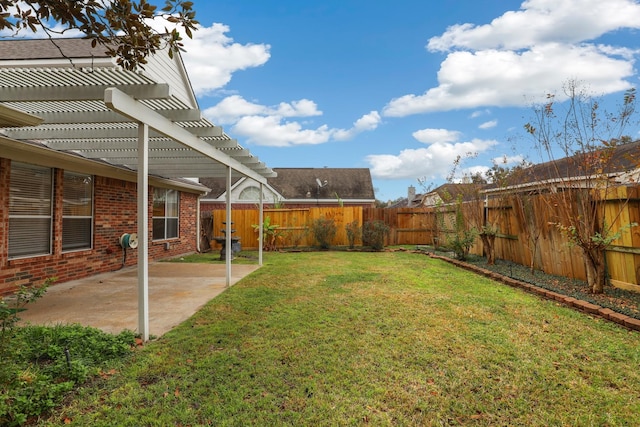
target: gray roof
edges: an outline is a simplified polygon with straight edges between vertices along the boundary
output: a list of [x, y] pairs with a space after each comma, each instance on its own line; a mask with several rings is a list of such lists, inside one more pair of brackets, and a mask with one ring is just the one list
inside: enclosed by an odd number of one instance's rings
[[50, 59], [71, 58], [107, 57], [104, 47], [98, 46], [91, 48], [91, 41], [85, 38], [57, 39], [29, 39], [17, 38], [15, 39], [4, 39], [0, 51], [0, 60]]
[[[343, 200], [375, 200], [375, 195], [369, 168], [273, 168], [278, 177], [268, 177], [266, 182], [286, 200], [299, 199], [309, 199], [309, 193], [312, 198], [329, 199], [334, 199], [338, 197]], [[212, 198], [219, 198], [225, 191], [225, 178], [201, 178], [200, 182], [212, 190], [207, 197]], [[316, 180], [320, 180], [323, 186], [319, 186]], [[237, 180], [232, 181], [232, 187]]]

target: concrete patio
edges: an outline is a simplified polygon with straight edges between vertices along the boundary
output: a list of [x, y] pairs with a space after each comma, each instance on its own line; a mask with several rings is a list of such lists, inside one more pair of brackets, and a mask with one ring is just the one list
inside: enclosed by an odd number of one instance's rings
[[[43, 298], [27, 306], [27, 310], [20, 314], [21, 322], [40, 325], [79, 324], [95, 327], [110, 333], [117, 333], [126, 329], [136, 331], [138, 327], [137, 268], [133, 267], [54, 285], [49, 288]], [[204, 264], [161, 262], [149, 264], [149, 334], [158, 337], [189, 318], [201, 307], [226, 289], [225, 264]], [[231, 285], [257, 269], [259, 265], [232, 265]]]

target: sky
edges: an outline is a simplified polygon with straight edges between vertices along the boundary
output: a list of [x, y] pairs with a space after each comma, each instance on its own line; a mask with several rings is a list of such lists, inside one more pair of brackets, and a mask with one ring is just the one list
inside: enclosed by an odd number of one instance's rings
[[632, 0], [444, 0], [438, 1], [416, 0], [280, 0], [276, 1], [246, 0], [193, 0], [199, 27], [192, 40], [186, 39], [183, 59], [204, 115], [270, 167], [370, 168], [377, 200], [387, 201], [406, 196], [409, 185], [421, 192], [445, 182], [458, 155], [464, 158], [458, 169], [462, 173], [483, 172], [495, 162], [515, 165], [524, 159], [534, 162], [541, 161], [523, 127], [533, 116], [532, 105], [551, 92], [561, 102], [567, 81], [578, 81], [594, 94], [612, 102], [621, 99], [625, 90], [638, 85], [638, 72], [634, 63], [640, 51], [640, 2]]

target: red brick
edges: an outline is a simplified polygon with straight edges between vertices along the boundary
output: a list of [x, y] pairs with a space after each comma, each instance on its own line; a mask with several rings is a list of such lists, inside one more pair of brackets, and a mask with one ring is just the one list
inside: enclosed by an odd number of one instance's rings
[[609, 320], [616, 322], [616, 323], [624, 325], [626, 319], [630, 318], [629, 317], [623, 314], [615, 312], [609, 314]]
[[614, 311], [608, 308], [601, 308], [598, 312], [602, 317], [606, 319], [610, 319], [611, 314], [615, 313]]
[[635, 330], [640, 331], [640, 319], [633, 318], [629, 317], [627, 317], [624, 321], [624, 325], [629, 328]]

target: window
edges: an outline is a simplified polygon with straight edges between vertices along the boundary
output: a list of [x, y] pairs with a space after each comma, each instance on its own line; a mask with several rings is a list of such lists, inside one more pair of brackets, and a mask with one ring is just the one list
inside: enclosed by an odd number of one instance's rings
[[260, 189], [257, 187], [253, 186], [245, 188], [241, 192], [239, 198], [241, 200], [243, 200], [258, 201], [260, 197]]
[[153, 239], [158, 240], [174, 238], [178, 238], [179, 210], [179, 195], [176, 190], [164, 189], [154, 189], [153, 200]]
[[9, 203], [9, 245], [8, 254], [9, 258], [13, 258], [51, 254], [52, 219], [53, 205], [52, 189], [53, 185], [52, 170], [48, 168], [16, 162], [11, 162], [11, 169]]
[[74, 173], [65, 171], [63, 181], [63, 215], [62, 238], [62, 247], [63, 251], [90, 249], [92, 245], [93, 203], [93, 181], [92, 176]]

